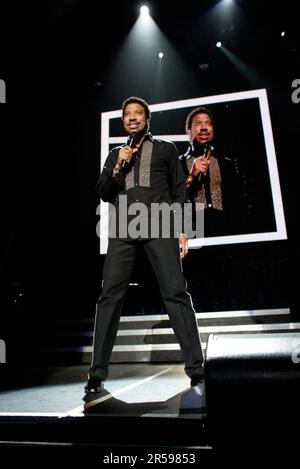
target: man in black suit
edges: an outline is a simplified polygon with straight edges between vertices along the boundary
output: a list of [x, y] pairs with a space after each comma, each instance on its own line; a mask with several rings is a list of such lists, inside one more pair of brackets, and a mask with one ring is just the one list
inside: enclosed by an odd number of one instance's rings
[[185, 129], [189, 139], [189, 146], [185, 154], [180, 156], [181, 163], [186, 177], [186, 182], [189, 198], [193, 205], [194, 217], [197, 210], [204, 210], [204, 236], [212, 236], [232, 235], [243, 232], [243, 224], [246, 219], [248, 209], [247, 202], [247, 188], [240, 161], [236, 158], [232, 158], [219, 152], [214, 145], [215, 129], [214, 119], [210, 110], [204, 107], [198, 107], [190, 112], [187, 117]]
[[[153, 236], [150, 228], [145, 236], [135, 235], [129, 232], [130, 216], [128, 215], [125, 228], [121, 222], [111, 232], [103, 273], [102, 291], [97, 306], [95, 321], [93, 358], [86, 387], [84, 401], [89, 402], [100, 392], [108, 375], [108, 365], [115, 340], [126, 292], [130, 279], [134, 261], [138, 247], [142, 246], [149, 259], [158, 281], [163, 301], [180, 345], [185, 365], [185, 372], [191, 379], [191, 386], [197, 385], [203, 377], [203, 357], [195, 314], [190, 297], [186, 290], [186, 282], [182, 271], [181, 258], [188, 252], [187, 237], [184, 233], [171, 232], [166, 238], [160, 226], [157, 235]], [[124, 206], [122, 197], [126, 196], [127, 206], [131, 207], [137, 203], [142, 203], [148, 214], [149, 226], [153, 221], [151, 216], [153, 204], [168, 204], [179, 203], [182, 207], [187, 200], [184, 176], [176, 147], [173, 143], [156, 139], [149, 133], [150, 113], [148, 105], [142, 98], [130, 97], [123, 103], [122, 116], [125, 131], [129, 136], [127, 145], [114, 148], [108, 155], [97, 185], [98, 192], [102, 200], [112, 204], [118, 221], [123, 215]]]

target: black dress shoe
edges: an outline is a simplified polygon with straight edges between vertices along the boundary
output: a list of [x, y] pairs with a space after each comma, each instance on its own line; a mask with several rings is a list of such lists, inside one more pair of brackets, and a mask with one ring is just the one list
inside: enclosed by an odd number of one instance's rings
[[98, 377], [90, 377], [84, 389], [85, 393], [98, 393], [102, 391], [103, 389], [103, 384], [102, 380]]

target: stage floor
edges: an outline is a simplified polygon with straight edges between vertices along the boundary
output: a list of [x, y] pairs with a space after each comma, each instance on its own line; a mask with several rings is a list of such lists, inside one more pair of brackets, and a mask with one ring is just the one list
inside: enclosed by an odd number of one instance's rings
[[[247, 459], [261, 457], [277, 459], [279, 452], [290, 455], [295, 447], [290, 433], [283, 446], [283, 438], [286, 433], [280, 426], [273, 429], [260, 429], [259, 420], [252, 428], [233, 428], [230, 421], [220, 421], [222, 429], [215, 434], [211, 431], [205, 408], [192, 406], [199, 401], [184, 371], [183, 363], [150, 364], [146, 363], [111, 364], [109, 378], [105, 383], [105, 392], [101, 401], [92, 411], [84, 412], [82, 399], [88, 371], [88, 365], [38, 369], [24, 368], [17, 373], [10, 368], [10, 374], [6, 371], [5, 379], [1, 381], [0, 394], [0, 451], [12, 461], [21, 462], [30, 455], [32, 467], [40, 467], [41, 459], [55, 462], [66, 457], [73, 463], [112, 464], [125, 462], [117, 459], [132, 456], [130, 467], [153, 463], [153, 457], [161, 458], [157, 463], [172, 463], [174, 458], [183, 463], [240, 462], [240, 452], [242, 447]], [[192, 403], [190, 409], [182, 405]], [[271, 437], [267, 446], [267, 436]], [[185, 399], [192, 395], [193, 399]]]
[[[190, 390], [190, 379], [184, 374], [183, 364], [152, 364], [138, 363], [123, 364], [111, 364], [109, 377], [105, 383], [106, 392], [101, 402], [97, 406], [97, 414], [116, 415], [181, 417], [180, 406], [182, 395]], [[6, 378], [5, 389], [0, 390], [0, 416], [18, 415], [27, 416], [33, 415], [46, 416], [78, 416], [83, 415], [83, 403], [82, 399], [88, 371], [87, 365], [59, 368], [35, 369], [28, 369]], [[188, 417], [203, 418], [203, 413], [199, 414], [197, 410], [194, 415], [190, 411]], [[20, 380], [16, 382], [18, 375]]]
[[111, 364], [109, 378], [105, 383], [105, 391], [98, 404], [85, 412], [83, 408], [84, 389], [89, 366], [85, 365], [42, 369], [24, 369], [20, 372], [7, 375], [0, 388], [0, 452], [4, 451], [11, 460], [20, 461], [28, 456], [39, 454], [43, 459], [67, 457], [69, 461], [88, 461], [94, 464], [102, 462], [116, 463], [118, 457], [132, 456], [137, 458], [135, 465], [144, 465], [152, 462], [152, 455], [163, 453], [168, 463], [177, 454], [177, 460], [203, 461], [212, 456], [212, 448], [207, 438], [207, 432], [205, 428], [206, 408], [186, 408], [186, 396], [191, 396], [199, 402], [194, 390], [190, 388], [190, 381], [184, 372], [184, 365], [180, 363], [151, 364], [123, 363]]

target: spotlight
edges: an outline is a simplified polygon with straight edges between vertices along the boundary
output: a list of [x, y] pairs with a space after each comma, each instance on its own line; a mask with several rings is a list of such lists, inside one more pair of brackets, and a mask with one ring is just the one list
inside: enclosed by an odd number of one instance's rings
[[220, 48], [222, 45], [222, 44], [219, 40], [216, 44], [216, 47]]
[[163, 52], [159, 52], [158, 55], [159, 58], [162, 59], [164, 55], [164, 53]]
[[149, 8], [147, 6], [143, 5], [140, 9], [140, 12], [142, 16], [148, 16], [149, 14]]
[[286, 33], [284, 32], [286, 31], [282, 31], [281, 33], [281, 37], [284, 37]]

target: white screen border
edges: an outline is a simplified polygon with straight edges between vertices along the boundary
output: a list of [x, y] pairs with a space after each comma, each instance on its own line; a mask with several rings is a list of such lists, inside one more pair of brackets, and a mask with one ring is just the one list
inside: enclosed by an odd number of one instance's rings
[[[180, 109], [190, 107], [195, 107], [213, 104], [249, 99], [258, 98], [259, 103], [267, 158], [276, 226], [276, 230], [271, 232], [265, 232], [191, 239], [189, 241], [189, 248], [199, 248], [205, 246], [214, 245], [233, 244], [287, 239], [286, 227], [280, 185], [272, 128], [268, 102], [266, 89], [257, 89], [254, 90], [223, 94], [189, 99], [155, 104], [149, 106], [151, 113]], [[105, 161], [109, 152], [109, 144], [122, 144], [126, 142], [127, 136], [111, 137], [109, 133], [111, 119], [122, 118], [122, 109], [101, 113], [101, 149], [100, 166], [102, 170]], [[100, 209], [97, 209], [97, 214], [100, 214], [100, 254], [104, 254], [107, 252], [108, 240], [108, 203], [101, 202]], [[153, 135], [161, 140], [169, 140], [175, 142], [183, 142], [187, 141], [187, 134], [178, 134], [174, 135]]]

